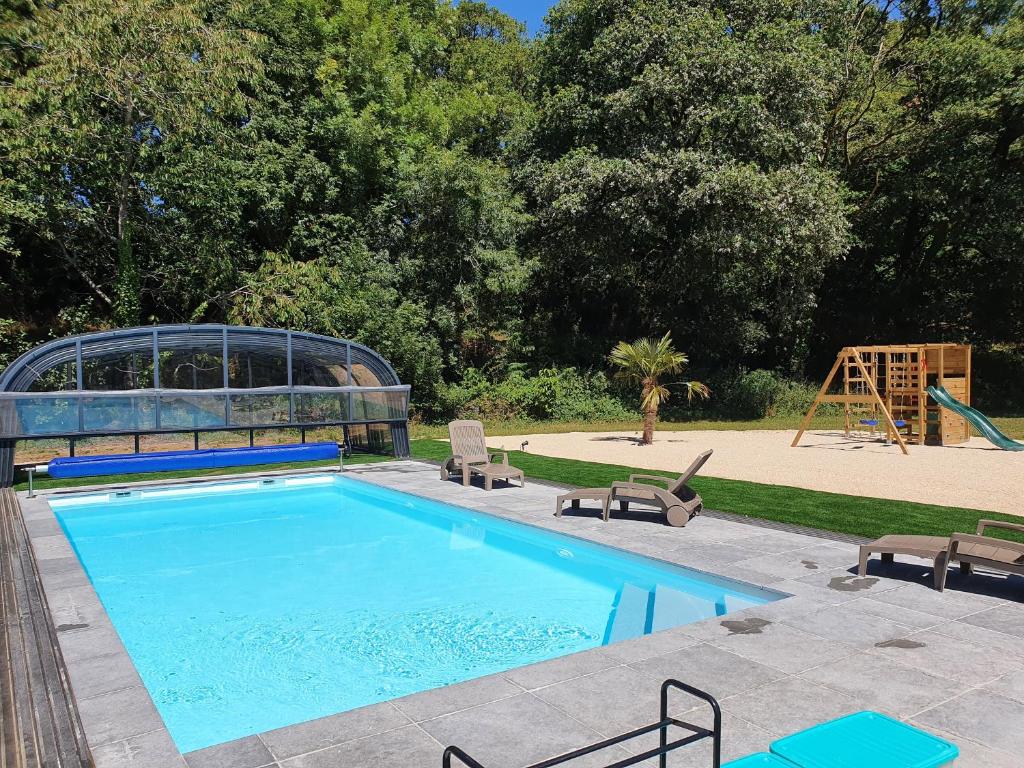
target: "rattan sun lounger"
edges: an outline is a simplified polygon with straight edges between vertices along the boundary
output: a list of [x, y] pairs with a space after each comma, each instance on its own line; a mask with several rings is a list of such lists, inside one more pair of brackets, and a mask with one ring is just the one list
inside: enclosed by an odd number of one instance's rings
[[556, 508], [555, 517], [562, 517], [563, 508], [566, 501], [572, 501], [572, 509], [579, 509], [581, 499], [594, 500], [600, 502], [602, 510], [602, 519], [607, 522], [609, 518], [609, 510], [611, 495], [611, 488], [583, 488], [558, 496], [556, 500]]
[[[954, 533], [949, 540], [948, 562], [959, 562], [963, 573], [970, 574], [976, 566], [1011, 574], [1024, 575], [1024, 543], [1002, 539], [984, 535], [985, 528], [997, 528], [1024, 533], [1024, 525], [1000, 521], [980, 520], [975, 534]], [[943, 590], [945, 583], [945, 569], [943, 569], [942, 579], [935, 585], [938, 590]]]
[[[461, 473], [463, 485], [470, 485], [471, 475], [476, 474], [483, 478], [485, 490], [491, 491], [494, 479], [504, 480], [517, 479], [522, 487], [526, 484], [523, 471], [508, 464], [508, 456], [506, 452], [489, 452], [486, 445], [486, 440], [482, 423], [474, 420], [457, 420], [448, 424], [452, 454], [445, 462], [440, 471], [441, 480], [448, 480], [450, 475]], [[494, 461], [500, 457], [501, 462]]]
[[[674, 478], [644, 474], [632, 474], [627, 482], [614, 482], [611, 488], [612, 500], [618, 502], [622, 513], [628, 513], [630, 503], [652, 506], [664, 512], [669, 525], [677, 527], [685, 526], [690, 519], [700, 513], [703, 508], [702, 498], [688, 484], [712, 455], [713, 450], [707, 450], [699, 455], [681, 476]], [[650, 483], [653, 482], [666, 483], [666, 489]]]
[[886, 535], [868, 544], [861, 545], [859, 549], [859, 562], [858, 575], [866, 576], [868, 560], [873, 553], [879, 553], [883, 562], [892, 563], [896, 554], [907, 555], [932, 560], [934, 569], [934, 584], [936, 589], [941, 590], [941, 585], [945, 579], [949, 541], [948, 537], [913, 535]]
[[904, 554], [932, 560], [934, 565], [934, 585], [936, 590], [943, 592], [949, 565], [958, 562], [963, 573], [970, 574], [975, 565], [1011, 574], [1024, 575], [1024, 543], [999, 539], [984, 535], [985, 528], [998, 528], [1024, 533], [1024, 525], [1000, 521], [980, 520], [975, 534], [954, 533], [951, 537], [919, 536], [915, 535], [888, 535], [860, 547], [859, 575], [864, 576], [867, 571], [867, 563], [871, 554], [880, 553], [883, 562], [892, 562], [894, 554]]

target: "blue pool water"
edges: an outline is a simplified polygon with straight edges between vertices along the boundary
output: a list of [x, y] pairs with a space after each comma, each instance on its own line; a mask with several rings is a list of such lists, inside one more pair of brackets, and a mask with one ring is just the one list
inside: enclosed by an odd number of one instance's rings
[[783, 595], [668, 565], [569, 537], [337, 476], [318, 476], [265, 482], [255, 481], [148, 489], [121, 498], [109, 493], [70, 496], [50, 501], [181, 752], [185, 752], [255, 733], [543, 660], [778, 599]]

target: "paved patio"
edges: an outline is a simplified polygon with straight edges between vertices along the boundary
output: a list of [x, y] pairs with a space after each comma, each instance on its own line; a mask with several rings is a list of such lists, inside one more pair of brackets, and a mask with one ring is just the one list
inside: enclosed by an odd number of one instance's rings
[[[1024, 745], [1024, 579], [980, 574], [967, 581], [952, 573], [946, 593], [933, 592], [926, 564], [905, 564], [855, 577], [856, 544], [705, 515], [680, 530], [666, 527], [650, 516], [601, 522], [595, 509], [567, 510], [561, 519], [552, 516], [557, 489], [542, 484], [485, 491], [438, 480], [436, 467], [414, 462], [393, 462], [348, 470], [352, 477], [787, 592], [794, 596], [765, 606], [250, 737], [179, 756], [106, 617], [45, 502], [21, 500], [89, 743], [99, 768], [131, 766], [195, 768], [439, 768], [443, 746], [456, 743], [489, 768], [517, 768], [657, 719], [657, 690], [663, 678], [674, 677], [709, 691], [720, 700], [724, 714], [723, 759], [728, 760], [766, 747], [775, 737], [865, 707], [889, 713], [953, 740], [962, 748], [958, 766], [970, 768], [1019, 768]], [[670, 766], [710, 766], [710, 749], [702, 743], [671, 754]], [[596, 759], [577, 760], [576, 767], [605, 765], [628, 753], [618, 746]], [[655, 743], [650, 740], [629, 745], [637, 753]], [[691, 706], [680, 696], [678, 713]]]

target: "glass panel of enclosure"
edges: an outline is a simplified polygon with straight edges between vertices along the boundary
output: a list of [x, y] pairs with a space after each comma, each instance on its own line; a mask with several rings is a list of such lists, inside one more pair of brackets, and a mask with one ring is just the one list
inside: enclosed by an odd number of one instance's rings
[[230, 395], [230, 426], [267, 426], [277, 424], [285, 425], [290, 423], [290, 396], [285, 394]]

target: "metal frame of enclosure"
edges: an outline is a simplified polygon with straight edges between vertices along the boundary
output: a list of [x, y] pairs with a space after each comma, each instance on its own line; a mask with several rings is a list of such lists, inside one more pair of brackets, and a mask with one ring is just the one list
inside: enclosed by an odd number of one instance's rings
[[13, 484], [15, 441], [61, 438], [71, 441], [87, 437], [133, 435], [138, 453], [140, 435], [193, 433], [197, 448], [199, 433], [249, 430], [251, 444], [254, 430], [299, 429], [304, 441], [306, 429], [342, 426], [348, 439], [352, 427], [364, 428], [368, 439], [387, 426], [395, 456], [409, 455], [408, 414], [410, 386], [402, 384], [390, 364], [376, 352], [355, 342], [306, 333], [275, 329], [206, 324], [202, 325], [166, 325], [112, 330], [64, 338], [41, 344], [15, 360], [0, 376], [0, 488]]

